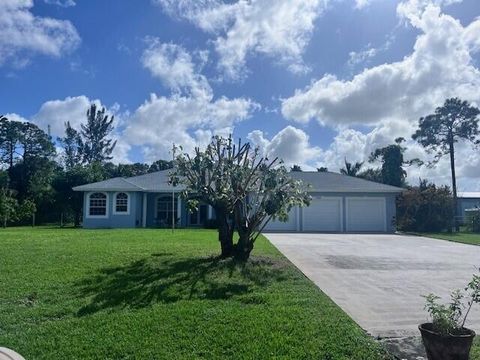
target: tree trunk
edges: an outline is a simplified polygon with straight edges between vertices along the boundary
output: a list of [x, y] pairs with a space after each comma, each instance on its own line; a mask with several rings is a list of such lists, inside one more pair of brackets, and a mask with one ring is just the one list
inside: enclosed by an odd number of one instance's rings
[[218, 228], [219, 240], [221, 247], [221, 256], [224, 258], [233, 256], [234, 253], [233, 248], [233, 228], [231, 223], [230, 223], [228, 215], [226, 211], [222, 209], [216, 209], [216, 213], [218, 224]]
[[235, 258], [241, 261], [245, 261], [249, 259], [250, 254], [253, 249], [253, 243], [251, 240], [251, 231], [248, 224], [245, 221], [245, 217], [243, 213], [243, 209], [242, 205], [239, 201], [236, 206], [234, 215], [236, 228], [238, 232], [239, 238], [238, 242], [235, 246]]
[[459, 232], [459, 224], [457, 218], [458, 213], [457, 212], [457, 188], [456, 181], [455, 164], [455, 160], [454, 145], [453, 138], [452, 138], [449, 143], [450, 164], [451, 168], [452, 185], [453, 203], [453, 207], [452, 212], [453, 222], [455, 229], [455, 231]]
[[239, 238], [238, 242], [235, 247], [235, 258], [242, 261], [246, 261], [249, 259], [251, 252], [253, 249], [253, 244], [250, 238], [249, 231], [244, 231], [246, 232], [239, 232]]

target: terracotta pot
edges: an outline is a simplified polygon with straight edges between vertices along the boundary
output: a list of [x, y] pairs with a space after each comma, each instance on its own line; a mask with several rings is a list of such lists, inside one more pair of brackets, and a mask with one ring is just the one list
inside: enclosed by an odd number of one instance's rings
[[426, 350], [428, 360], [469, 360], [469, 355], [473, 340], [476, 335], [474, 331], [466, 328], [462, 328], [462, 333], [458, 335], [441, 335], [433, 331], [433, 327], [432, 323], [425, 323], [418, 326], [421, 333], [423, 342]]

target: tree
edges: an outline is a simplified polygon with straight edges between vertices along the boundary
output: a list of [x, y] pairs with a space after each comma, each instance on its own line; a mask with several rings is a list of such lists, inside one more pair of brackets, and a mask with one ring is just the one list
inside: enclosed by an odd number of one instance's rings
[[69, 120], [65, 124], [65, 136], [62, 138], [58, 138], [58, 141], [64, 149], [63, 158], [64, 165], [67, 171], [78, 165], [82, 163], [82, 152], [83, 144], [81, 136], [79, 132], [71, 126]]
[[157, 160], [151, 164], [148, 171], [149, 173], [154, 172], [165, 170], [173, 168], [173, 161], [159, 160]]
[[340, 173], [346, 175], [356, 177], [360, 170], [363, 165], [363, 162], [361, 162], [349, 163], [345, 157], [344, 161], [345, 163], [345, 167], [341, 169], [340, 168]]
[[[467, 101], [463, 101], [458, 98], [451, 98], [446, 100], [442, 107], [437, 107], [434, 113], [426, 116], [419, 119], [419, 127], [416, 132], [411, 137], [417, 141], [430, 153], [435, 152], [435, 159], [428, 164], [433, 167], [443, 156], [448, 154], [450, 158], [450, 165], [452, 185], [453, 201], [453, 207], [452, 214], [455, 218], [457, 214], [457, 191], [455, 165], [455, 144], [460, 141], [466, 141], [474, 144], [478, 144], [477, 136], [479, 135], [478, 116], [480, 113], [479, 109], [470, 105]], [[458, 231], [458, 223], [455, 221], [456, 227]]]
[[9, 177], [7, 171], [0, 170], [0, 220], [4, 228], [6, 227], [8, 222], [15, 221], [16, 219], [16, 214], [17, 202], [14, 196], [14, 192], [9, 188]]
[[66, 171], [61, 171], [57, 172], [56, 177], [52, 180], [52, 185], [55, 190], [56, 196], [56, 205], [63, 217], [68, 218], [69, 216], [73, 217], [74, 225], [79, 227], [83, 208], [83, 194], [72, 190], [73, 187], [93, 182], [104, 180], [104, 173], [100, 163], [94, 163], [90, 165], [78, 165]]
[[357, 177], [362, 178], [366, 180], [382, 183], [383, 181], [381, 169], [380, 169], [369, 168], [359, 173], [358, 172]]
[[301, 172], [303, 171], [300, 165], [298, 165], [294, 164], [291, 168], [290, 171], [293, 172]]
[[23, 123], [18, 121], [10, 121], [4, 116], [0, 114], [0, 162], [6, 163], [9, 168], [13, 167], [17, 157], [18, 157], [17, 148], [18, 147], [21, 135]]
[[117, 142], [107, 137], [113, 130], [113, 126], [114, 116], [109, 117], [104, 107], [100, 110], [98, 110], [96, 105], [92, 104], [87, 112], [87, 123], [81, 125], [81, 129], [80, 133], [82, 137], [82, 153], [84, 161], [88, 164], [95, 162], [103, 163], [104, 162], [112, 159], [111, 155]]
[[318, 169], [317, 167], [317, 172], [328, 172], [328, 168], [326, 167], [319, 167]]
[[[186, 187], [183, 198], [190, 198], [189, 203], [191, 207], [195, 207], [200, 201], [210, 205], [214, 208], [218, 224], [222, 257], [236, 256], [242, 259], [247, 259], [255, 241], [263, 226], [272, 218], [277, 217], [281, 220], [285, 220], [289, 209], [296, 204], [304, 204], [308, 200], [306, 192], [299, 189], [301, 183], [287, 176], [287, 170], [282, 166], [274, 168], [276, 160], [269, 162], [267, 158], [260, 158], [258, 149], [252, 150], [248, 143], [235, 145], [230, 137], [224, 138], [215, 136], [203, 152], [197, 147], [192, 157], [188, 154], [180, 154], [175, 161], [175, 166], [170, 177], [171, 181], [174, 185], [181, 183]], [[234, 223], [239, 233], [239, 240], [235, 247], [233, 241]]]
[[422, 163], [417, 159], [413, 159], [408, 161], [404, 160], [404, 153], [406, 148], [401, 145], [406, 140], [402, 137], [395, 139], [395, 143], [382, 148], [379, 148], [372, 152], [369, 158], [369, 162], [373, 162], [379, 159], [382, 164], [381, 169], [382, 183], [399, 187], [405, 186], [406, 172], [403, 167], [407, 165], [418, 164]]
[[12, 190], [5, 187], [1, 187], [0, 190], [0, 217], [2, 221], [2, 224], [4, 228], [6, 227], [8, 222], [16, 221], [16, 216], [17, 202], [14, 196]]
[[401, 194], [397, 200], [397, 227], [404, 231], [427, 232], [438, 232], [450, 229], [452, 221], [451, 215], [453, 204], [453, 200], [451, 191], [447, 186], [437, 187], [434, 183], [429, 183], [425, 180], [420, 180], [419, 186], [414, 187], [410, 187]]
[[235, 197], [234, 218], [239, 237], [238, 242], [235, 247], [235, 257], [243, 261], [248, 259], [253, 248], [256, 240], [265, 226], [272, 219], [277, 218], [281, 221], [287, 221], [289, 211], [295, 206], [305, 207], [311, 202], [303, 182], [294, 180], [283, 166], [276, 166], [277, 158], [272, 161], [260, 157], [258, 149], [252, 150], [249, 143], [243, 145], [239, 142], [237, 149], [236, 159], [230, 180]]

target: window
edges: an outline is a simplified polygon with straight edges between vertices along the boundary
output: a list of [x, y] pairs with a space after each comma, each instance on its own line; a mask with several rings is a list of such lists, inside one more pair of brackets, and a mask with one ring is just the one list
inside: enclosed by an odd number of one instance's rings
[[172, 223], [172, 210], [174, 218], [176, 223], [178, 219], [178, 201], [176, 195], [174, 199], [170, 196], [163, 196], [158, 198], [157, 197], [156, 206], [156, 220], [158, 225], [163, 226], [170, 226]]
[[117, 193], [115, 197], [115, 214], [123, 214], [128, 215], [129, 213], [129, 196], [127, 193], [121, 192], [122, 193]]
[[208, 206], [204, 204], [201, 204], [198, 209], [191, 212], [189, 218], [189, 225], [204, 225], [204, 224], [208, 217]]
[[94, 217], [106, 217], [107, 215], [107, 195], [104, 193], [94, 193], [89, 196], [89, 210], [88, 215]]

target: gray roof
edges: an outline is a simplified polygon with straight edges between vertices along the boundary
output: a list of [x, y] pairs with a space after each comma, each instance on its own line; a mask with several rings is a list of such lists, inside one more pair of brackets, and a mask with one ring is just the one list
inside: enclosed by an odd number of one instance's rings
[[142, 191], [143, 189], [132, 183], [126, 179], [119, 177], [114, 178], [103, 181], [73, 187], [73, 191]]
[[[296, 179], [301, 180], [311, 186], [309, 191], [314, 192], [344, 192], [353, 193], [357, 192], [362, 193], [399, 193], [404, 189], [341, 174], [329, 172], [290, 172], [291, 176]], [[119, 177], [99, 182], [78, 186], [73, 188], [74, 191], [132, 191], [155, 192], [163, 192], [180, 191], [185, 188], [181, 186], [172, 187], [168, 182], [169, 174], [169, 170], [165, 170], [133, 177], [125, 178]]]
[[311, 192], [342, 192], [353, 193], [357, 192], [364, 193], [398, 193], [403, 191], [404, 189], [359, 178], [331, 172], [290, 172], [291, 176], [296, 179], [301, 180], [312, 187], [308, 190]]
[[103, 181], [77, 186], [72, 189], [75, 191], [131, 191], [154, 192], [163, 192], [180, 191], [184, 189], [183, 185], [174, 187], [168, 183], [169, 174], [169, 170], [165, 170], [138, 176], [126, 178], [117, 177]]

